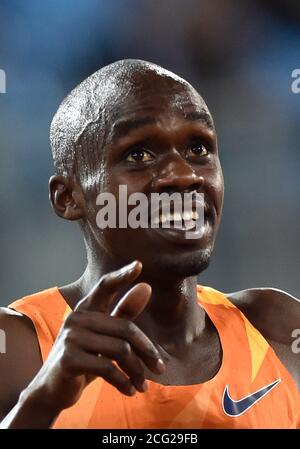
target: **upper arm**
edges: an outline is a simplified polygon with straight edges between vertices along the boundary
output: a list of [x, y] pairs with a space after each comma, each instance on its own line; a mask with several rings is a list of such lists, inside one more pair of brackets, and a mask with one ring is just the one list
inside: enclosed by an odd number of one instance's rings
[[300, 329], [300, 300], [282, 290], [267, 288], [262, 288], [258, 289], [251, 289], [233, 293], [226, 295], [244, 314], [257, 330], [263, 335], [275, 352], [283, 364], [288, 370], [296, 382], [300, 391], [300, 363], [299, 352], [294, 352], [295, 329]]
[[42, 361], [37, 337], [32, 323], [28, 318], [10, 309], [0, 308], [0, 328], [1, 332], [0, 349], [0, 422], [16, 403], [21, 392], [28, 385], [42, 365]]

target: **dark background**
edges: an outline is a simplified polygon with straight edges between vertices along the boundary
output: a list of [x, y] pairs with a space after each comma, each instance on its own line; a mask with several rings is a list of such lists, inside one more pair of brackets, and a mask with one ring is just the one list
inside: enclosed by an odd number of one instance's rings
[[48, 200], [48, 178], [53, 173], [48, 136], [50, 121], [63, 97], [84, 78], [102, 66], [121, 58], [138, 58], [153, 61], [179, 74], [195, 85], [206, 99], [215, 120], [219, 138], [219, 146], [226, 184], [224, 215], [211, 266], [199, 281], [226, 292], [256, 286], [275, 286], [300, 297], [300, 234], [300, 94], [293, 94], [291, 88], [293, 70], [300, 67], [300, 1], [206, 0], [0, 0], [0, 68], [5, 70], [7, 78], [7, 94], [0, 94], [0, 201], [1, 211], [0, 234], [0, 303], [5, 304], [30, 292], [70, 282], [80, 275], [85, 265], [84, 247], [76, 225], [58, 219], [51, 210]]

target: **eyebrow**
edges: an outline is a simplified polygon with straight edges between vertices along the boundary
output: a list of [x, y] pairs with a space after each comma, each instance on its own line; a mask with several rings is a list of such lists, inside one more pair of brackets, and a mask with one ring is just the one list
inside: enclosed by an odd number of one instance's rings
[[[113, 139], [119, 139], [140, 128], [144, 126], [151, 125], [156, 125], [160, 120], [156, 117], [147, 116], [138, 118], [126, 120], [119, 120], [114, 124], [110, 133]], [[208, 126], [208, 128], [214, 130], [214, 124], [211, 116], [205, 111], [192, 111], [194, 112], [185, 113], [183, 118], [187, 121], [197, 122], [201, 122]]]
[[210, 114], [203, 110], [201, 111], [195, 111], [187, 113], [184, 116], [185, 120], [190, 121], [197, 122], [197, 121], [205, 123], [210, 129], [214, 130], [214, 123], [212, 118]]

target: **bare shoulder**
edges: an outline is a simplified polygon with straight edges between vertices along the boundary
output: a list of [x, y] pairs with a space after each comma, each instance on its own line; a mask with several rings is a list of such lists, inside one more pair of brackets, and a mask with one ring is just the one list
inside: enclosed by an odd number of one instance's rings
[[21, 392], [30, 382], [42, 365], [42, 361], [38, 341], [34, 327], [32, 323], [28, 318], [17, 312], [7, 308], [0, 308], [0, 374], [1, 378], [0, 389], [0, 421], [16, 403]]
[[270, 288], [254, 288], [227, 294], [228, 299], [240, 309], [252, 324], [256, 327], [269, 343], [274, 350], [281, 361], [292, 375], [300, 391], [300, 362], [299, 351], [295, 351], [295, 340], [300, 334], [300, 300], [290, 294], [278, 289]]
[[283, 343], [289, 343], [291, 339], [291, 334], [292, 330], [300, 327], [300, 300], [286, 292], [273, 288], [254, 288], [231, 293], [226, 295], [246, 316], [252, 324], [260, 330], [267, 339], [271, 339]]
[[0, 328], [3, 332], [6, 338], [6, 343], [8, 346], [6, 349], [5, 353], [9, 355], [9, 346], [13, 345], [14, 349], [17, 349], [18, 346], [26, 346], [29, 341], [38, 345], [36, 334], [33, 324], [29, 318], [25, 316], [18, 312], [8, 308], [0, 307]]

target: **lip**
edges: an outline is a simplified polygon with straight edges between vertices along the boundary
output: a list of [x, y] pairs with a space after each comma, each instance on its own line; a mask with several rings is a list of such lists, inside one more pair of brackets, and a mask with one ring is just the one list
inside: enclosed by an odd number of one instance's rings
[[[204, 214], [204, 218], [207, 218], [209, 213], [209, 208], [207, 204], [203, 198], [203, 200], [198, 198], [191, 201], [192, 211], [197, 211], [200, 217], [202, 212]], [[162, 206], [159, 206], [152, 210], [151, 209], [151, 214], [149, 217], [149, 225], [151, 228], [154, 222], [155, 218], [159, 217], [162, 212]], [[172, 214], [176, 208], [176, 204], [172, 204], [172, 208], [171, 206], [170, 211]], [[182, 210], [182, 204], [179, 204], [179, 210]]]
[[186, 221], [182, 221], [188, 228], [179, 227], [179, 221], [175, 222], [168, 222], [168, 227], [164, 223], [155, 224], [155, 220], [162, 212], [168, 212], [172, 213], [177, 210], [182, 211], [182, 203], [178, 203], [179, 209], [176, 209], [176, 202], [169, 204], [167, 210], [163, 211], [163, 203], [161, 203], [155, 207], [150, 203], [147, 208], [148, 221], [144, 223], [143, 227], [148, 228], [148, 232], [155, 237], [180, 245], [196, 246], [205, 242], [213, 233], [215, 218], [215, 211], [213, 205], [209, 205], [202, 194], [201, 196], [194, 196], [188, 205], [188, 209], [198, 212], [199, 218], [200, 219], [194, 220], [195, 224], [194, 228], [189, 228], [192, 220]]
[[157, 235], [159, 238], [167, 240], [172, 243], [189, 246], [194, 246], [205, 240], [213, 231], [213, 227], [211, 221], [206, 219], [203, 226], [199, 229], [189, 230], [190, 231], [180, 228], [164, 228], [160, 227], [154, 228], [150, 228], [150, 232]]

